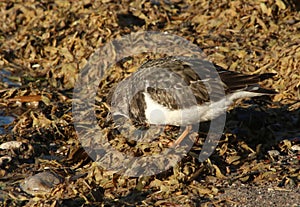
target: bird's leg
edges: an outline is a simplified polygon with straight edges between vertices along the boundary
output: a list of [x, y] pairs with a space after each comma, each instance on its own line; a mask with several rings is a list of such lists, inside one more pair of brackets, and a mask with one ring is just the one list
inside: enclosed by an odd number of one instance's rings
[[182, 133], [176, 140], [175, 142], [171, 142], [167, 145], [170, 147], [175, 147], [179, 145], [189, 133], [192, 129], [192, 125], [188, 125]]

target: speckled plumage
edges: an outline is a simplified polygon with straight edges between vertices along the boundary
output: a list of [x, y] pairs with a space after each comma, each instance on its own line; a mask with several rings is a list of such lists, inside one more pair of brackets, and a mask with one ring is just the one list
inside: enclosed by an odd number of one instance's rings
[[108, 100], [109, 104], [114, 105], [113, 114], [122, 115], [128, 117], [137, 123], [180, 125], [193, 124], [202, 121], [210, 120], [218, 116], [226, 110], [236, 99], [271, 94], [275, 94], [275, 91], [261, 88], [258, 83], [275, 75], [270, 73], [259, 75], [249, 75], [226, 70], [207, 61], [189, 58], [182, 58], [168, 57], [149, 61], [141, 65], [134, 75], [122, 82], [115, 88], [111, 90]]

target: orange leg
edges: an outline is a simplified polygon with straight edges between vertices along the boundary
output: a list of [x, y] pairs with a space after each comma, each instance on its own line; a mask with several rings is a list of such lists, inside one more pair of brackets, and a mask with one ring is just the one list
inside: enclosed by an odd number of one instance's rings
[[170, 147], [175, 147], [179, 145], [189, 133], [191, 131], [192, 127], [191, 125], [188, 125], [182, 133], [176, 140], [175, 142], [171, 142], [167, 145]]

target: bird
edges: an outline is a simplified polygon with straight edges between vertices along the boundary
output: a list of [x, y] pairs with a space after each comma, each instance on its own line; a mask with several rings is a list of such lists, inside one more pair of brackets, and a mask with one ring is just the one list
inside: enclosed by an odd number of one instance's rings
[[263, 88], [258, 84], [262, 81], [273, 77], [276, 73], [252, 74], [246, 74], [234, 71], [227, 70], [207, 60], [190, 57], [179, 57], [170, 56], [151, 60], [144, 63], [138, 68], [136, 72], [111, 89], [107, 97], [108, 104], [112, 107], [111, 111], [112, 115], [118, 117], [122, 116], [130, 120], [136, 125], [160, 125], [185, 126], [186, 128], [171, 146], [177, 146], [190, 132], [193, 124], [212, 120], [225, 113], [227, 109], [239, 99], [267, 95], [273, 95], [277, 93], [275, 90]]

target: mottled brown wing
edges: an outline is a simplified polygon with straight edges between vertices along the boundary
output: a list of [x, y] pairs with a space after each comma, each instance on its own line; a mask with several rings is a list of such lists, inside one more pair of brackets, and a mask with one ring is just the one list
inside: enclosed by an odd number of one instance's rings
[[[241, 90], [262, 93], [272, 94], [277, 92], [259, 87], [258, 82], [273, 76], [275, 74], [251, 75], [247, 75], [236, 72], [226, 70], [219, 66], [213, 64], [208, 61], [189, 58], [180, 58], [168, 57], [145, 62], [126, 83], [121, 83], [121, 86], [117, 92], [117, 100], [121, 114], [129, 108], [130, 117], [144, 122], [145, 118], [144, 112], [145, 110], [144, 92], [149, 93], [152, 99], [171, 110], [190, 107], [196, 104], [202, 104], [209, 101], [217, 101], [221, 99], [226, 95]], [[130, 93], [134, 94], [130, 99], [128, 95]]]

